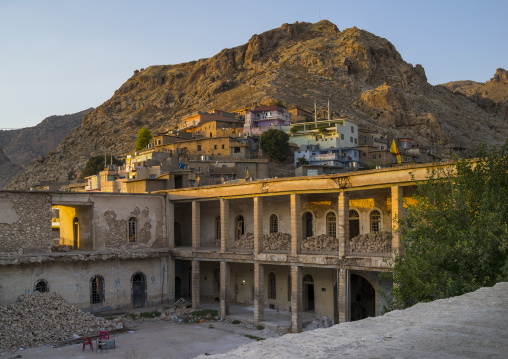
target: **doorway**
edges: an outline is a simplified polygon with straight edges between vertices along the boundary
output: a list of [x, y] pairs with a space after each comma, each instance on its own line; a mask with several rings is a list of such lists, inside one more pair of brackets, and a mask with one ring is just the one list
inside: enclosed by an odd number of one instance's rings
[[182, 281], [180, 277], [181, 276], [176, 276], [175, 279], [175, 300], [177, 300], [181, 298], [182, 296]]
[[131, 280], [132, 284], [132, 300], [133, 308], [140, 308], [145, 306], [146, 290], [146, 278], [144, 274], [140, 272], [138, 272], [133, 275]]
[[79, 222], [77, 217], [74, 217], [73, 222], [73, 245], [74, 249], [78, 249], [79, 247]]
[[374, 288], [367, 279], [362, 276], [355, 274], [351, 274], [350, 280], [351, 288], [351, 321], [359, 320], [375, 316], [375, 308], [376, 294]]
[[313, 277], [309, 274], [306, 274], [303, 278], [303, 284], [304, 306], [304, 311], [314, 311], [315, 307], [314, 283]]

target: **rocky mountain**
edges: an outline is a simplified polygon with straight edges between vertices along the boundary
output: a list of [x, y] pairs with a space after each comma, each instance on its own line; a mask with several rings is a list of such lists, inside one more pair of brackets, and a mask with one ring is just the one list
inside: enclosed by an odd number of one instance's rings
[[92, 110], [92, 108], [74, 114], [59, 116], [51, 116], [45, 119], [36, 126], [21, 129], [13, 130], [0, 131], [0, 146], [11, 162], [20, 165], [24, 165], [33, 161], [38, 157], [47, 155], [48, 151], [53, 149], [75, 128], [81, 124], [84, 116]]
[[314, 24], [304, 23], [284, 24], [280, 27], [252, 37], [246, 44], [222, 51], [213, 57], [176, 65], [160, 65], [134, 71], [134, 75], [122, 85], [109, 100], [85, 116], [82, 124], [74, 130], [50, 153], [10, 184], [9, 189], [29, 186], [43, 180], [59, 181], [66, 179], [68, 171], [82, 168], [90, 155], [109, 153], [122, 153], [132, 150], [138, 130], [145, 125], [153, 131], [163, 130], [177, 124], [180, 117], [195, 111], [215, 109], [231, 110], [277, 100], [312, 110], [315, 101], [324, 110], [329, 97], [332, 112], [343, 114], [368, 130], [412, 137], [426, 144], [473, 146], [480, 142], [495, 144], [503, 143], [508, 135], [507, 116], [487, 111], [465, 96], [454, 93], [443, 86], [433, 86], [428, 83], [423, 66], [406, 63], [391, 43], [385, 39], [355, 27], [340, 31], [334, 24], [324, 20]]
[[12, 164], [5, 154], [2, 148], [0, 148], [0, 189], [1, 189], [12, 180], [12, 179], [23, 171], [21, 167], [15, 164]]

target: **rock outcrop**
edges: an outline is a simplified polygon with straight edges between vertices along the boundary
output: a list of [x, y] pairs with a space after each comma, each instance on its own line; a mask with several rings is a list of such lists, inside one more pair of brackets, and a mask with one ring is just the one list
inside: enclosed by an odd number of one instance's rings
[[0, 148], [0, 190], [14, 178], [14, 177], [22, 172], [22, 168], [16, 164], [12, 164], [5, 154], [2, 148]]
[[494, 113], [481, 108], [467, 97], [453, 93], [441, 86], [433, 86], [428, 83], [423, 66], [406, 63], [391, 43], [385, 39], [355, 27], [340, 31], [334, 24], [324, 20], [314, 24], [306, 23], [285, 24], [280, 27], [252, 37], [246, 44], [222, 51], [213, 57], [175, 65], [160, 65], [138, 70], [103, 104], [85, 116], [82, 124], [68, 135], [55, 149], [10, 184], [8, 188], [20, 188], [33, 185], [43, 180], [56, 182], [65, 180], [69, 171], [82, 169], [89, 156], [106, 153], [125, 153], [134, 147], [137, 131], [144, 125], [154, 132], [166, 130], [177, 124], [181, 116], [200, 110], [222, 109], [228, 111], [276, 100], [312, 110], [315, 101], [322, 110], [330, 98], [332, 112], [344, 114], [367, 130], [412, 137], [424, 144], [456, 144], [470, 147], [480, 142], [502, 144], [508, 135], [506, 120], [501, 113]]

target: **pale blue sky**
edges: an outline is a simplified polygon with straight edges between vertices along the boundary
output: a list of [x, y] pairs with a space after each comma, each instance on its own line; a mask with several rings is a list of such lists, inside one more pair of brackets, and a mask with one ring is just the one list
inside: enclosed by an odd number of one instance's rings
[[508, 68], [507, 22], [508, 1], [393, 1], [355, 0], [271, 1], [189, 1], [65, 0], [0, 0], [0, 128], [17, 128], [35, 125], [48, 116], [74, 113], [89, 107], [97, 107], [109, 98], [132, 74], [134, 70], [160, 64], [174, 64], [212, 56], [224, 49], [246, 43], [251, 36], [295, 21], [317, 22], [321, 19], [329, 19], [341, 29], [356, 26], [392, 41], [406, 62], [423, 64], [430, 83], [436, 84], [457, 80], [471, 80], [484, 82], [490, 79], [499, 67]]

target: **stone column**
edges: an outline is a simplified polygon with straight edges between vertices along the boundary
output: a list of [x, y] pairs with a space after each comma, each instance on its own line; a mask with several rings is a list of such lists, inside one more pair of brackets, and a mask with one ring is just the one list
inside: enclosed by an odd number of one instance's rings
[[229, 242], [230, 244], [229, 237], [229, 200], [221, 198], [220, 201], [220, 209], [221, 231], [221, 253], [229, 252]]
[[191, 280], [192, 290], [192, 308], [195, 310], [199, 309], [200, 305], [200, 262], [196, 260], [192, 260], [192, 276]]
[[339, 256], [342, 257], [346, 256], [350, 254], [349, 237], [349, 192], [340, 192], [338, 199], [338, 223], [337, 230], [338, 232], [337, 237], [339, 241]]
[[400, 240], [400, 234], [398, 231], [398, 220], [403, 214], [403, 187], [399, 186], [392, 186], [391, 189], [392, 214], [392, 253], [398, 252], [402, 252], [403, 248], [401, 247]]
[[291, 219], [291, 255], [298, 255], [301, 251], [301, 239], [302, 235], [301, 224], [301, 198], [299, 194], [290, 194]]
[[220, 316], [224, 319], [229, 313], [229, 287], [230, 267], [230, 263], [222, 261], [220, 263]]
[[254, 323], [257, 327], [264, 319], [264, 266], [259, 263], [254, 263]]
[[263, 251], [263, 197], [253, 197], [254, 205], [254, 253], [257, 254]]
[[192, 201], [192, 249], [195, 250], [199, 249], [200, 245], [200, 203], [197, 201]]
[[175, 260], [169, 255], [167, 256], [166, 257], [166, 262], [167, 268], [166, 273], [167, 277], [166, 280], [168, 291], [168, 299], [170, 303], [174, 303], [176, 299], [175, 296], [176, 296], [175, 289]]
[[349, 270], [345, 269], [338, 269], [338, 276], [337, 280], [338, 284], [337, 287], [338, 301], [338, 305], [339, 323], [350, 321], [350, 275]]
[[169, 248], [174, 248], [175, 244], [174, 217], [174, 205], [173, 201], [167, 200], [167, 227], [168, 239], [167, 243]]
[[301, 267], [292, 264], [291, 269], [291, 333], [297, 333], [301, 332], [303, 328], [302, 323], [302, 312], [303, 308], [302, 299], [302, 276]]

